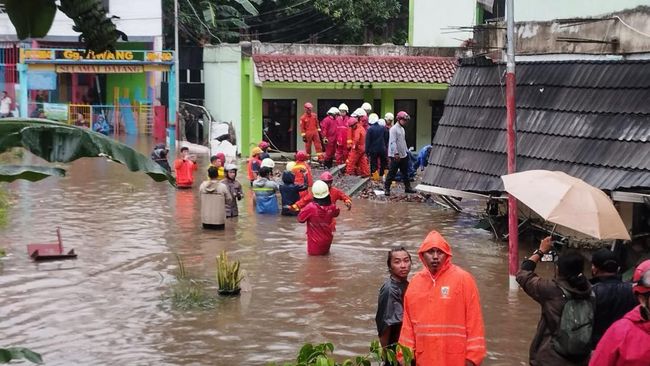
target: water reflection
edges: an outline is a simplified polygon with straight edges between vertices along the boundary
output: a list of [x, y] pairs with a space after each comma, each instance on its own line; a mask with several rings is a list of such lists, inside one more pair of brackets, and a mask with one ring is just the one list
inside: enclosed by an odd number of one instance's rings
[[[392, 246], [404, 246], [414, 254], [428, 231], [436, 229], [446, 236], [454, 249], [454, 262], [469, 270], [477, 279], [485, 316], [489, 351], [487, 365], [525, 364], [528, 346], [536, 325], [538, 307], [523, 293], [508, 294], [506, 245], [492, 243], [489, 232], [473, 229], [473, 217], [416, 204], [355, 201], [353, 211], [342, 210], [330, 256], [307, 257], [305, 227], [293, 217], [255, 215], [249, 194], [240, 203], [240, 218], [228, 219], [225, 231], [201, 230], [198, 190], [179, 191], [101, 159], [87, 159], [71, 164], [67, 178], [9, 185], [19, 198], [7, 227], [0, 232], [2, 242], [12, 254], [0, 276], [0, 331], [4, 344], [27, 346], [43, 353], [48, 365], [93, 364], [184, 364], [255, 365], [292, 359], [303, 342], [332, 341], [340, 356], [365, 353], [375, 334], [374, 317], [378, 290], [386, 276], [385, 251]], [[246, 274], [246, 290], [241, 297], [221, 299], [216, 311], [179, 313], [160, 308], [160, 297], [176, 266], [172, 253], [181, 253], [189, 269], [205, 278], [215, 278], [215, 257], [223, 249], [241, 261]], [[57, 271], [38, 270], [25, 255], [25, 244], [54, 238], [54, 227], [61, 226], [66, 247], [74, 248], [80, 255], [72, 269]], [[148, 154], [150, 145], [137, 140], [137, 149]], [[545, 263], [540, 270], [549, 275], [552, 269]], [[420, 260], [414, 260], [413, 272], [421, 268]], [[246, 190], [245, 174], [239, 174]], [[202, 180], [202, 169], [195, 176]]]

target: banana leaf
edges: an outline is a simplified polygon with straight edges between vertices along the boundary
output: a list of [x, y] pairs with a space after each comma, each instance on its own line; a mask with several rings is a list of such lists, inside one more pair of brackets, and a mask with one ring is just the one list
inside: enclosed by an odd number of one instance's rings
[[14, 180], [23, 179], [33, 182], [41, 180], [51, 176], [56, 176], [61, 177], [65, 176], [65, 169], [45, 166], [31, 166], [9, 165], [0, 165], [0, 182], [13, 182]]
[[24, 119], [8, 118], [0, 121], [0, 153], [15, 147], [21, 147], [50, 162], [68, 163], [83, 157], [103, 157], [124, 165], [131, 171], [142, 171], [158, 182], [167, 180], [174, 186], [175, 179], [151, 159], [128, 146], [103, 135], [84, 128], [41, 119]]

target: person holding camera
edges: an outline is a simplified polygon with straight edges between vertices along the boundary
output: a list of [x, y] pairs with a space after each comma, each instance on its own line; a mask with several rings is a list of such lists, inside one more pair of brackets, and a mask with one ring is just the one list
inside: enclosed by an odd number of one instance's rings
[[[539, 247], [528, 259], [524, 260], [516, 276], [516, 280], [526, 293], [541, 306], [541, 315], [535, 335], [530, 346], [529, 357], [530, 366], [553, 365], [586, 365], [589, 359], [594, 310], [594, 299], [590, 283], [583, 274], [585, 259], [579, 252], [571, 250], [561, 253], [556, 264], [556, 278], [552, 279], [541, 278], [535, 271], [537, 263], [550, 252], [553, 246], [550, 235], [542, 240]], [[579, 323], [579, 327], [574, 326]]]
[[174, 167], [176, 174], [176, 178], [177, 188], [182, 189], [191, 188], [194, 180], [193, 176], [193, 172], [197, 170], [198, 168], [196, 161], [196, 155], [189, 155], [189, 148], [185, 146], [180, 148], [180, 157], [176, 159], [174, 163]]

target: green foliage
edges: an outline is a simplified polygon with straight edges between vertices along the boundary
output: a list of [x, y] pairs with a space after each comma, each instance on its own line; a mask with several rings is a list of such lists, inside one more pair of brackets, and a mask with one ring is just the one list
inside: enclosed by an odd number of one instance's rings
[[188, 272], [181, 257], [175, 254], [178, 266], [177, 271], [175, 274], [175, 281], [170, 287], [166, 294], [162, 296], [163, 301], [168, 301], [174, 309], [186, 311], [191, 310], [205, 310], [214, 309], [217, 305], [217, 300], [216, 296], [210, 293], [209, 286], [209, 282], [193, 278]]
[[[73, 30], [81, 33], [80, 41], [85, 43], [87, 51], [102, 52], [109, 50], [114, 51], [118, 39], [127, 40], [127, 35], [117, 29], [111, 18], [108, 18], [100, 0], [61, 0], [58, 8], [65, 14], [74, 21]], [[46, 36], [50, 29], [54, 19], [57, 8], [55, 0], [5, 0], [5, 8], [20, 40], [24, 40], [28, 38], [41, 38]]]
[[11, 348], [0, 348], [0, 363], [9, 363], [13, 360], [19, 360], [24, 359], [33, 363], [39, 364], [43, 362], [41, 355], [29, 349], [21, 347], [13, 347]]
[[1, 227], [5, 226], [7, 222], [8, 210], [10, 206], [10, 204], [7, 192], [3, 186], [0, 186], [0, 227]]
[[18, 38], [22, 40], [29, 38], [41, 38], [46, 36], [53, 22], [56, 11], [56, 5], [54, 0], [5, 0], [5, 8], [10, 20], [15, 27]]
[[219, 287], [219, 291], [224, 293], [240, 291], [240, 284], [242, 277], [239, 271], [240, 267], [240, 261], [229, 261], [226, 252], [222, 251], [216, 261], [217, 263], [217, 280]]
[[125, 42], [129, 38], [122, 32], [117, 29], [111, 18], [108, 18], [105, 10], [100, 0], [61, 0], [59, 8], [63, 13], [74, 21], [73, 31], [81, 33], [80, 40], [86, 45], [86, 49], [96, 52], [111, 51], [115, 51], [115, 45], [118, 39], [122, 38]]
[[4, 248], [0, 248], [0, 258], [6, 256], [6, 250]]
[[[0, 153], [19, 147], [25, 149], [38, 156], [50, 162], [56, 162], [67, 163], [83, 157], [103, 157], [126, 166], [132, 171], [143, 171], [157, 182], [167, 180], [172, 184], [176, 183], [174, 178], [148, 157], [117, 141], [103, 135], [81, 127], [67, 125], [56, 122], [34, 119], [14, 119], [6, 118], [0, 125]], [[29, 167], [22, 167], [22, 170], [4, 166], [5, 175], [1, 180], [8, 180], [19, 179], [15, 176], [36, 179], [44, 174], [57, 175], [64, 173], [59, 169], [34, 169], [30, 171]]]
[[[283, 366], [371, 366], [373, 361], [380, 362], [383, 360], [387, 360], [397, 364], [397, 358], [394, 351], [390, 349], [382, 349], [378, 341], [371, 342], [369, 354], [359, 356], [339, 362], [333, 358], [334, 346], [332, 343], [323, 343], [315, 345], [308, 343], [304, 344], [299, 351], [295, 362], [291, 363], [284, 363]], [[412, 351], [407, 347], [398, 344], [397, 349], [403, 353], [404, 364], [409, 365], [413, 359]]]

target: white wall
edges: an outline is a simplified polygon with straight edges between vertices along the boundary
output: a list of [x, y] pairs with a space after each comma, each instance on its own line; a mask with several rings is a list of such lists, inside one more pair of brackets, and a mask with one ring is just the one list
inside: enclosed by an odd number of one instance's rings
[[568, 18], [595, 16], [632, 8], [642, 5], [650, 6], [650, 0], [546, 0], [542, 1], [538, 0], [516, 0], [514, 6], [515, 21], [529, 21], [534, 20], [539, 21]]
[[237, 44], [224, 44], [217, 47], [204, 47], [204, 70], [205, 106], [216, 120], [223, 121], [232, 122], [236, 130], [237, 136], [237, 140], [241, 142], [241, 114], [242, 116], [241, 87], [242, 78], [241, 71], [241, 47]]
[[[121, 19], [113, 19], [119, 31], [120, 30], [128, 35], [130, 40], [139, 41], [143, 41], [148, 37], [162, 36], [162, 0], [111, 0], [109, 4], [109, 15], [119, 16]], [[47, 36], [57, 38], [64, 37], [69, 38], [75, 42], [79, 33], [72, 31], [73, 21], [64, 14], [57, 10], [54, 21], [50, 30]], [[0, 14], [0, 38], [7, 38], [16, 35], [16, 31], [7, 14]]]
[[476, 0], [456, 0], [452, 1], [438, 0], [413, 0], [412, 20], [413, 24], [412, 46], [433, 47], [459, 47], [464, 40], [472, 38], [472, 32], [460, 32], [447, 28], [460, 26], [469, 27], [475, 25], [476, 7]]

